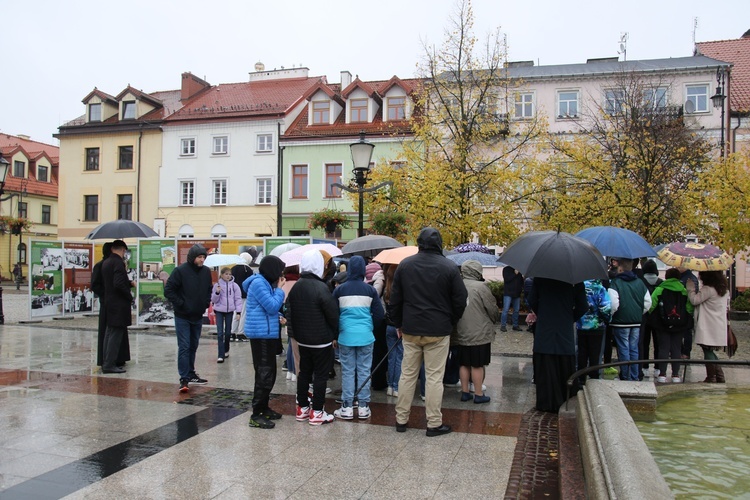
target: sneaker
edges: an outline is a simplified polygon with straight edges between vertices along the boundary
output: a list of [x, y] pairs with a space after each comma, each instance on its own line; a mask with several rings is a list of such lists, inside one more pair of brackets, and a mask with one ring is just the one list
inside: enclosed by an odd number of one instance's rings
[[518, 326], [513, 326], [512, 329], [514, 331], [521, 331], [521, 328]]
[[664, 376], [659, 376], [656, 381], [658, 382], [656, 383], [665, 383], [667, 382], [667, 378]]
[[249, 426], [258, 428], [267, 429], [271, 429], [275, 427], [275, 423], [270, 421], [266, 416], [262, 415], [255, 415], [250, 418], [249, 422]]
[[296, 407], [296, 420], [299, 421], [304, 421], [309, 420], [310, 416], [310, 407], [308, 406], [304, 407], [300, 407], [298, 404]]
[[501, 332], [507, 332], [507, 330], [506, 326], [501, 326], [500, 329]]
[[487, 403], [490, 402], [490, 397], [486, 395], [480, 396], [475, 395], [474, 398], [474, 403], [477, 404]]
[[671, 380], [672, 383], [681, 383], [682, 379], [678, 376], [673, 376]]
[[269, 420], [278, 420], [282, 418], [282, 414], [279, 413], [269, 408], [268, 408], [260, 414]]
[[282, 365], [282, 371], [288, 371], [287, 362], [286, 360], [285, 360]]
[[317, 411], [313, 411], [309, 418], [309, 424], [312, 425], [317, 426], [328, 423], [332, 422], [334, 420], [334, 416], [329, 414], [324, 410]]
[[227, 359], [229, 356], [229, 352], [225, 352], [224, 359]]
[[297, 376], [294, 374], [292, 374], [291, 379], [292, 382], [296, 382], [297, 380]]
[[291, 380], [293, 375], [293, 373], [287, 371], [286, 378], [286, 380]]
[[[475, 388], [473, 383], [470, 382], [469, 387], [469, 391], [470, 393], [474, 393], [475, 392]], [[485, 384], [482, 384], [482, 390], [483, 392], [486, 391], [487, 387]]]
[[398, 397], [399, 393], [398, 394], [398, 390], [394, 389], [393, 392], [393, 397]]
[[424, 401], [426, 400], [426, 396], [424, 395], [420, 395], [421, 400]]
[[237, 334], [237, 342], [249, 342], [249, 339], [243, 334]]
[[369, 406], [359, 406], [358, 411], [358, 418], [361, 419], [367, 419], [371, 416], [371, 412]]
[[462, 392], [461, 395], [461, 401], [464, 402], [469, 401], [472, 397], [470, 393], [468, 392]]
[[230, 341], [233, 342], [237, 341], [237, 336], [235, 334], [231, 334], [230, 337]]
[[354, 417], [353, 407], [346, 407], [342, 406], [341, 408], [334, 411], [334, 417], [344, 420], [352, 420]]
[[389, 396], [393, 396], [393, 388], [389, 386], [386, 391], [386, 395]]
[[222, 363], [224, 362], [224, 358], [222, 357], [218, 357], [217, 359], [217, 363]]
[[188, 379], [181, 379], [180, 381], [179, 392], [182, 393], [187, 393], [189, 390], [189, 383]]
[[197, 373], [194, 373], [190, 375], [189, 381], [191, 384], [200, 385], [205, 385], [207, 384], [207, 380], [200, 377]]

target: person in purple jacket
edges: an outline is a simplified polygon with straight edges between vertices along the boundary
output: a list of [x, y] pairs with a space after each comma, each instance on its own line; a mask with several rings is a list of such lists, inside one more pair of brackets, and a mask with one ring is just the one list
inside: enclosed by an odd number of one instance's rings
[[230, 348], [230, 338], [233, 316], [241, 314], [243, 303], [242, 293], [238, 284], [234, 282], [234, 278], [230, 268], [225, 267], [220, 270], [220, 278], [213, 287], [213, 292], [211, 296], [211, 300], [216, 318], [218, 349], [218, 354], [217, 363], [223, 363], [228, 356]]

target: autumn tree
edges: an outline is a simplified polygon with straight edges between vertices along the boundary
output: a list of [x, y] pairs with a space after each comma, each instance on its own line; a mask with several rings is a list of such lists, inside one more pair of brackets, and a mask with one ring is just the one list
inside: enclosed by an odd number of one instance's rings
[[734, 255], [738, 253], [746, 255], [750, 242], [750, 169], [750, 152], [746, 152], [730, 154], [726, 159], [717, 158], [701, 173], [699, 185], [699, 205], [706, 230], [702, 236]]
[[662, 79], [647, 78], [635, 72], [620, 73], [601, 90], [603, 97], [593, 96], [589, 101], [597, 104], [583, 110], [574, 133], [555, 137], [551, 141], [552, 153], [536, 173], [536, 191], [531, 198], [536, 211], [532, 221], [537, 228], [558, 228], [573, 232], [589, 226], [608, 225], [623, 227], [635, 231], [654, 244], [682, 239], [685, 235], [701, 231], [701, 221], [697, 213], [697, 180], [709, 158], [711, 146], [687, 121], [692, 119], [683, 115], [681, 106], [670, 106], [667, 100], [671, 83]]
[[374, 182], [392, 181], [393, 185], [387, 192], [374, 196], [368, 207], [371, 214], [391, 210], [409, 214], [412, 238], [422, 227], [430, 225], [440, 229], [446, 247], [469, 241], [476, 235], [483, 242], [505, 245], [515, 238], [521, 229], [516, 218], [518, 205], [525, 195], [522, 179], [525, 162], [534, 156], [535, 141], [544, 129], [535, 119], [518, 123], [511, 120], [514, 94], [507, 76], [505, 47], [498, 29], [482, 43], [472, 34], [474, 18], [470, 1], [465, 0], [458, 3], [446, 29], [442, 47], [424, 44], [424, 58], [418, 69], [424, 85], [416, 94], [413, 124], [414, 138], [403, 143], [403, 162], [395, 165], [379, 165], [372, 177]]

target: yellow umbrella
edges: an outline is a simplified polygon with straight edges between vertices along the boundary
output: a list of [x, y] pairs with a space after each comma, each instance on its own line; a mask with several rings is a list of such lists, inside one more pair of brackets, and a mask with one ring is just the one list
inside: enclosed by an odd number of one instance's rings
[[732, 265], [733, 259], [730, 255], [714, 245], [688, 242], [676, 242], [666, 245], [657, 252], [658, 258], [665, 264], [670, 267], [684, 268], [696, 271], [717, 271], [729, 269]]

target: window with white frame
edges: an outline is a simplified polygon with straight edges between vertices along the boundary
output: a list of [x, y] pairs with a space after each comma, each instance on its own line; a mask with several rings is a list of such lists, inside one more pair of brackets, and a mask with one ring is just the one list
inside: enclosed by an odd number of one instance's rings
[[270, 178], [260, 178], [256, 180], [257, 200], [257, 205], [270, 205], [272, 200], [272, 182]]
[[228, 136], [214, 136], [213, 139], [213, 147], [212, 154], [217, 155], [224, 155], [228, 154], [228, 140], [229, 142]]
[[194, 190], [194, 181], [181, 181], [180, 184], [181, 195], [180, 196], [180, 206], [194, 206], [195, 193]]
[[218, 179], [213, 181], [213, 205], [227, 205], [227, 179]]
[[101, 103], [95, 103], [93, 104], [89, 104], [88, 108], [89, 114], [89, 122], [96, 122], [101, 121]]
[[182, 138], [181, 141], [180, 152], [180, 156], [195, 156], [196, 150], [196, 138]]
[[701, 113], [708, 112], [709, 86], [706, 84], [694, 84], [686, 86], [686, 102], [692, 102], [692, 108], [691, 113]]
[[339, 198], [342, 196], [341, 189], [333, 184], [342, 182], [342, 164], [338, 163], [332, 164], [325, 164], [325, 175], [326, 191], [325, 198]]
[[533, 118], [534, 114], [534, 94], [530, 92], [526, 92], [522, 93], [517, 93], [515, 97], [515, 119], [526, 119]]
[[308, 195], [308, 165], [292, 165], [292, 199], [306, 199]]
[[558, 91], [557, 95], [558, 105], [558, 118], [577, 118], [579, 111], [579, 92], [576, 90], [565, 90], [563, 91]]
[[625, 91], [622, 89], [605, 89], [605, 96], [604, 111], [609, 115], [614, 115], [621, 114], [623, 110], [625, 98]]
[[269, 153], [273, 151], [273, 134], [257, 134], [257, 143], [256, 152], [263, 153]]
[[644, 106], [648, 108], [653, 109], [663, 108], [667, 106], [667, 89], [662, 87], [660, 88], [653, 88], [645, 89], [643, 94], [643, 98]]

